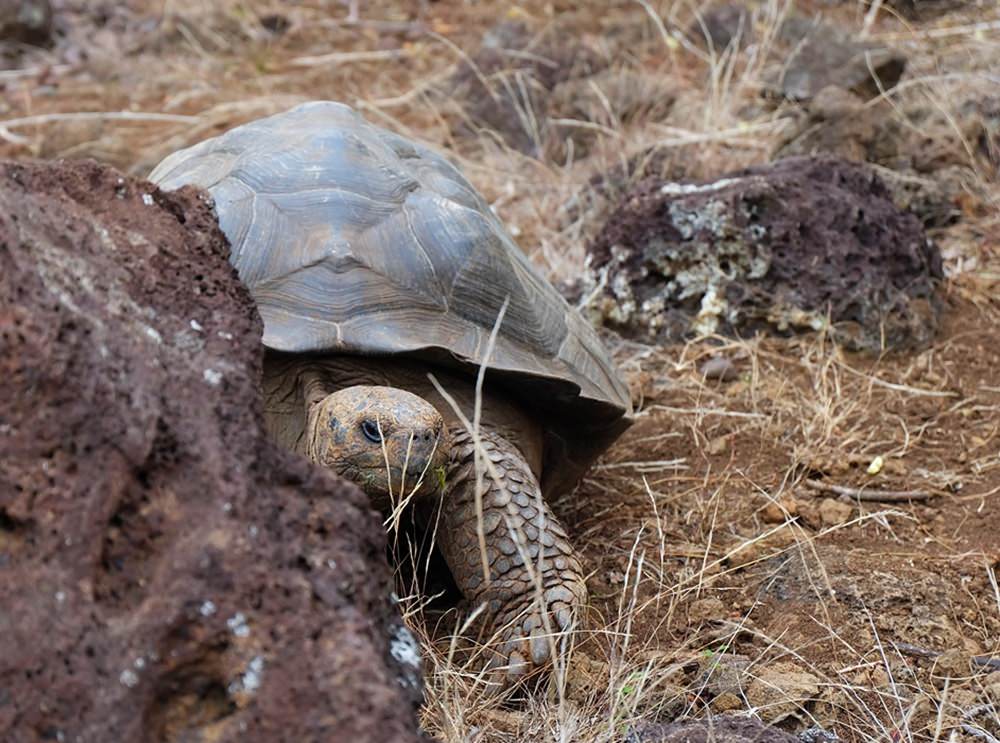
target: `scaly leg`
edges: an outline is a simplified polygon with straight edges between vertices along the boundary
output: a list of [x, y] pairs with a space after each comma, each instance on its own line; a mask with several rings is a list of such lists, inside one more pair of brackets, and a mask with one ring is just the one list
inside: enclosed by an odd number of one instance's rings
[[[587, 595], [581, 564], [564, 530], [540, 498], [539, 484], [519, 451], [499, 434], [482, 433], [481, 445], [499, 480], [494, 482], [488, 469], [484, 469], [482, 503], [486, 558], [490, 579], [485, 581], [475, 499], [476, 483], [474, 448], [471, 434], [464, 430], [452, 431], [451, 458], [446, 477], [437, 541], [460, 590], [473, 608], [485, 602], [489, 628], [500, 637], [499, 656], [491, 660], [494, 666], [505, 665], [508, 682], [513, 682], [533, 668], [545, 665], [574, 625], [576, 616], [586, 602]], [[542, 612], [548, 616], [548, 633]]]

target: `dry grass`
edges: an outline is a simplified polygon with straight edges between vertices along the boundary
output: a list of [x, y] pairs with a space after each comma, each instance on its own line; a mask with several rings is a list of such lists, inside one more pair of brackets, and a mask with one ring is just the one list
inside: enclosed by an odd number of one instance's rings
[[[933, 348], [913, 357], [870, 359], [847, 356], [821, 335], [790, 340], [703, 338], [678, 347], [650, 348], [620, 341], [615, 352], [640, 402], [636, 426], [573, 493], [555, 503], [585, 557], [593, 600], [590, 614], [547, 684], [513, 699], [490, 691], [479, 654], [462, 651], [467, 617], [431, 611], [425, 583], [411, 585], [402, 603], [408, 622], [428, 649], [424, 728], [442, 741], [621, 741], [647, 723], [721, 708], [705, 692], [726, 652], [745, 655], [748, 686], [782, 660], [814, 676], [819, 692], [798, 711], [803, 724], [824, 725], [850, 741], [997, 740], [1000, 724], [982, 666], [957, 674], [900, 650], [898, 643], [937, 643], [934, 649], [997, 656], [1000, 619], [995, 533], [998, 524], [1000, 387], [995, 375], [1000, 189], [965, 125], [967, 103], [997, 94], [1000, 10], [994, 2], [918, 25], [895, 16], [891, 3], [827, 5], [800, 2], [906, 51], [911, 62], [905, 83], [884, 95], [905, 129], [929, 126], [911, 115], [916, 103], [939, 113], [933, 137], [957, 150], [976, 187], [961, 224], [937, 235], [946, 255], [952, 308], [962, 316]], [[499, 16], [491, 3], [440, 2], [420, 21], [405, 2], [366, 2], [356, 23], [336, 3], [233, 0], [211, 4], [172, 0], [131, 6], [156, 22], [124, 29], [116, 45], [99, 35], [87, 63], [67, 62], [42, 51], [27, 55], [25, 69], [0, 72], [6, 95], [0, 111], [0, 156], [93, 156], [143, 174], [170, 151], [310, 98], [333, 98], [354, 104], [372, 120], [442, 148], [457, 161], [543, 271], [555, 281], [579, 275], [587, 242], [612, 203], [586, 185], [594, 175], [620, 170], [623, 190], [647, 161], [662, 171], [704, 178], [766, 160], [790, 124], [788, 106], [763, 104], [759, 92], [772, 65], [776, 30], [794, 3], [764, 0], [755, 13], [756, 42], [746, 48], [705, 49], [690, 30], [708, 5], [696, 2], [522, 3], [507, 14], [536, 28], [556, 26], [561, 38], [589, 45], [614, 61], [615, 74], [590, 85], [571, 112], [534, 110], [526, 93], [516, 114], [536, 145], [537, 156], [525, 155], [474, 122], [447, 82]], [[925, 490], [938, 496], [937, 505], [852, 503], [850, 515], [836, 524], [816, 514], [822, 499], [801, 488], [804, 478], [818, 475], [842, 484]], [[704, 380], [698, 368], [709, 356], [733, 359], [741, 377], [726, 385]], [[735, 701], [743, 712], [770, 718], [778, 702], [744, 688]], [[290, 20], [285, 35], [270, 34], [256, 20], [273, 12]], [[672, 106], [636, 105], [669, 82]], [[482, 73], [484, 85], [498, 95], [530, 81], [500, 81]], [[543, 141], [550, 125], [574, 143]], [[876, 476], [865, 471], [877, 456], [885, 463]], [[890, 600], [892, 579], [905, 587]]]

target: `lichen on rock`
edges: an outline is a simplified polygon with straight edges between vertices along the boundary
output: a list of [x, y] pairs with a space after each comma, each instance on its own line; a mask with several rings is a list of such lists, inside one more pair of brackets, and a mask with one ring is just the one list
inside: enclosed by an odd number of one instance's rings
[[828, 329], [848, 347], [872, 350], [927, 343], [936, 331], [939, 309], [936, 288], [942, 273], [940, 254], [915, 218], [895, 207], [884, 184], [866, 167], [834, 158], [800, 157], [743, 171], [706, 184], [669, 183], [653, 178], [642, 181], [625, 197], [590, 245], [580, 293], [590, 299], [586, 308], [593, 319], [631, 337], [646, 340], [673, 340], [715, 333], [751, 333], [765, 328], [782, 334]]

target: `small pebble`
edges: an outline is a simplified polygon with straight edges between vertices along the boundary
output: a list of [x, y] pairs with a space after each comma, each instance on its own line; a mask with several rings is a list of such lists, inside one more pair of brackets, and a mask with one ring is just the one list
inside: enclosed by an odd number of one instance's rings
[[707, 380], [715, 380], [725, 382], [733, 381], [737, 379], [739, 375], [738, 370], [731, 360], [723, 356], [711, 357], [699, 367], [703, 376]]

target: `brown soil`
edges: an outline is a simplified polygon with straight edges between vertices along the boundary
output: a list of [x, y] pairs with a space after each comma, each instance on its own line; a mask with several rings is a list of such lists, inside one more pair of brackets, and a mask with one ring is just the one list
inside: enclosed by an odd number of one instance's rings
[[[876, 357], [847, 354], [822, 337], [710, 339], [655, 348], [610, 339], [640, 403], [638, 421], [575, 492], [555, 504], [584, 555], [594, 607], [561, 699], [540, 689], [513, 711], [475, 693], [446, 661], [450, 614], [437, 627], [443, 652], [430, 660], [424, 727], [444, 740], [551, 740], [622, 740], [645, 723], [711, 711], [747, 711], [795, 732], [819, 725], [847, 740], [978, 740], [968, 731], [971, 711], [1000, 694], [1000, 677], [990, 676], [1000, 652], [1000, 262], [995, 122], [975, 129], [930, 129], [933, 141], [959, 157], [971, 184], [954, 202], [958, 223], [931, 233], [945, 256], [945, 305], [936, 339], [924, 350]], [[133, 112], [132, 119], [46, 117], [0, 131], [0, 157], [95, 157], [142, 175], [169, 152], [242, 122], [318, 96], [353, 103], [373, 120], [446, 149], [493, 204], [543, 271], [556, 280], [579, 276], [586, 239], [598, 231], [609, 206], [585, 184], [659, 143], [661, 171], [693, 178], [711, 177], [765, 161], [780, 142], [788, 106], [759, 97], [762, 71], [744, 51], [726, 85], [691, 45], [665, 40], [640, 3], [525, 2], [507, 13], [507, 4], [386, 0], [361, 4], [361, 24], [346, 22], [347, 4], [239, 2], [167, 4], [134, 0], [97, 10], [83, 2], [65, 2], [53, 49], [23, 51], [17, 64], [28, 73], [1, 76], [0, 120], [70, 112]], [[676, 100], [654, 119], [619, 124], [594, 110], [599, 138], [582, 161], [525, 157], [463, 119], [461, 107], [441, 87], [489, 28], [506, 17], [539, 29], [562, 23], [563, 33], [624, 68], [670, 78]], [[869, 30], [907, 52], [911, 98], [953, 117], [987, 95], [978, 74], [996, 67], [1000, 6], [983, 1], [966, 10], [914, 23], [883, 12]], [[790, 662], [820, 689], [790, 711], [755, 694], [752, 682], [717, 695], [701, 682], [704, 664], [725, 654], [744, 655], [748, 682]], [[802, 0], [798, 8], [860, 32], [866, 11], [860, 4]], [[839, 497], [826, 486], [917, 492], [919, 500], [884, 503]], [[690, 28], [691, 16], [679, 4], [649, 3], [661, 10], [667, 31]], [[705, 380], [701, 368], [717, 356], [736, 369], [730, 381]], [[978, 727], [1000, 736], [996, 711], [975, 717]], [[970, 29], [928, 37], [932, 25]], [[168, 113], [174, 120], [143, 119], [137, 112]], [[888, 116], [903, 116], [904, 94]]]

